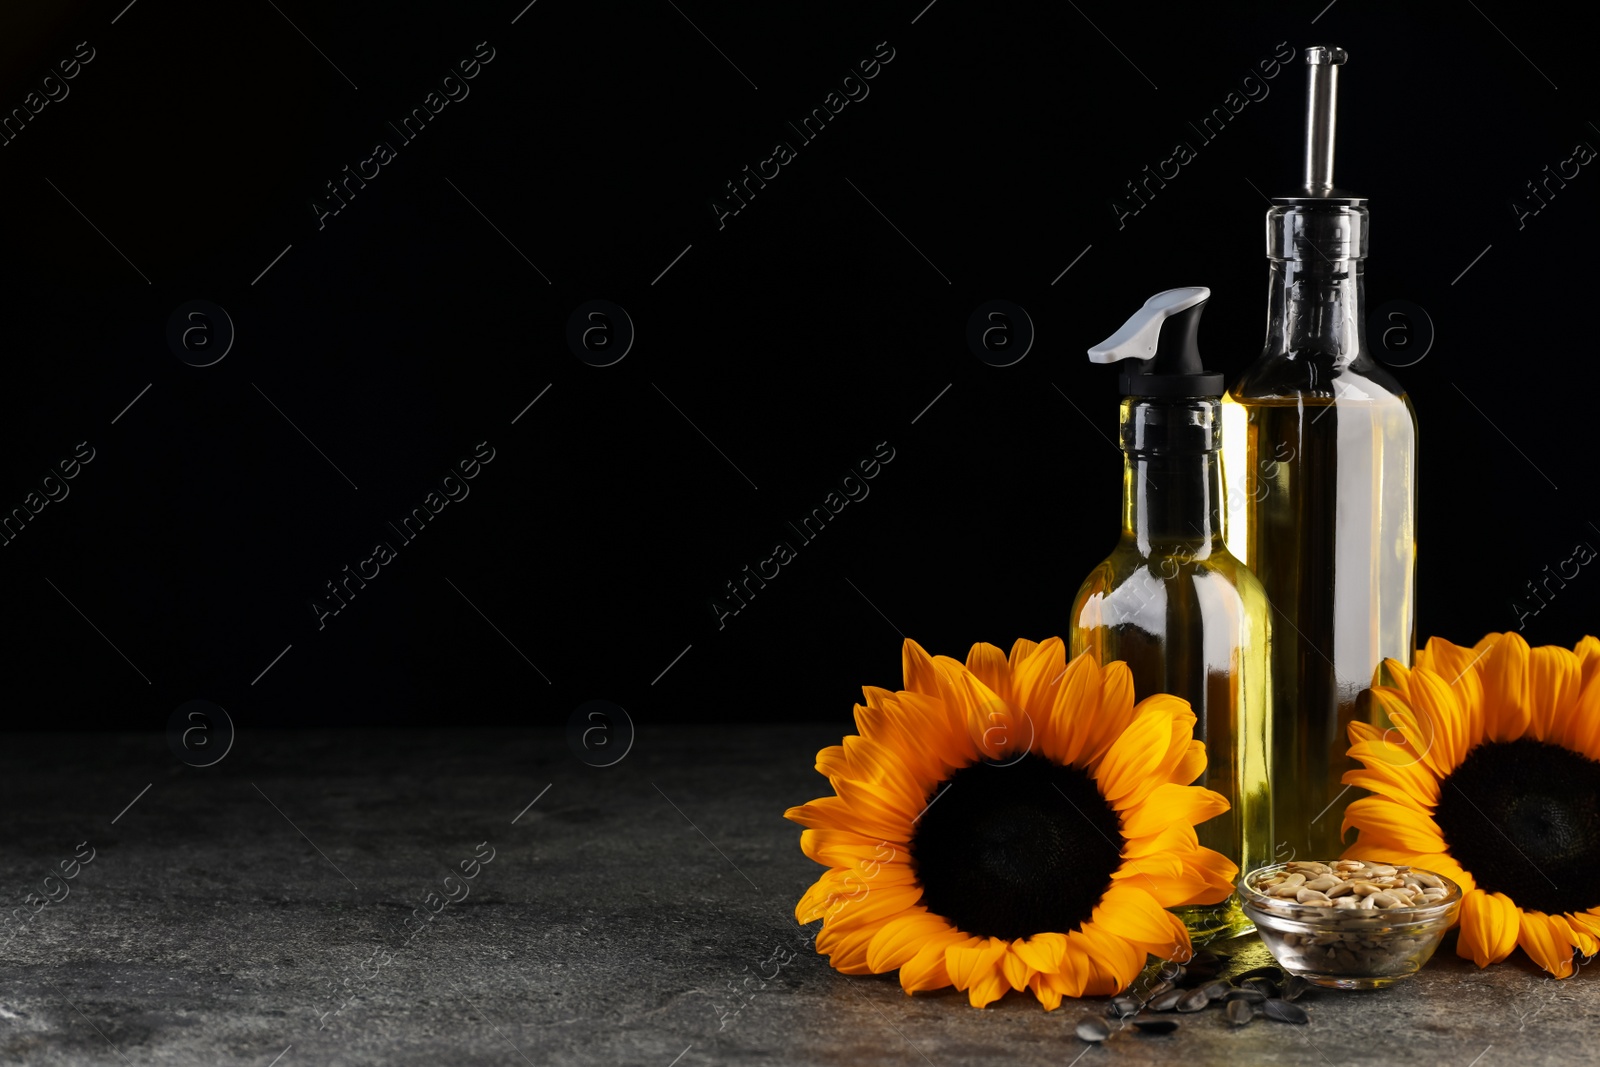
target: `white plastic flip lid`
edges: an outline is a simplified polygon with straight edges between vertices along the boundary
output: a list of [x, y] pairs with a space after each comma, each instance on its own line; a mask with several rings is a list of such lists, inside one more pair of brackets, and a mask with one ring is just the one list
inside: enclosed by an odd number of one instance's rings
[[1088, 351], [1091, 362], [1106, 364], [1125, 359], [1149, 359], [1155, 356], [1162, 326], [1167, 318], [1209, 299], [1212, 292], [1207, 287], [1185, 287], [1172, 289], [1153, 295], [1113, 335]]

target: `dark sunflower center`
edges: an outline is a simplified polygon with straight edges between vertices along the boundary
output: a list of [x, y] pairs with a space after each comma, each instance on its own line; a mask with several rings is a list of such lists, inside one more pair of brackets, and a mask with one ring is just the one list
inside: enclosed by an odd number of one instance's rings
[[1451, 853], [1485, 891], [1506, 893], [1519, 907], [1554, 914], [1600, 907], [1600, 764], [1566, 748], [1529, 739], [1479, 745], [1443, 782], [1435, 817]]
[[924, 892], [924, 906], [971, 935], [1013, 939], [1045, 932], [1069, 932], [1088, 920], [1119, 865], [1123, 844], [1119, 819], [1085, 770], [1060, 765], [1031, 753], [1012, 764], [979, 763], [957, 770], [931, 798], [935, 802], [920, 816], [910, 847], [913, 865]]

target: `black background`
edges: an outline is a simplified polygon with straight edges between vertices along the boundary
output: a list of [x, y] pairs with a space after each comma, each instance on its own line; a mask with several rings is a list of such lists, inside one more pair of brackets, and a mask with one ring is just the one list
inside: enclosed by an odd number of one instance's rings
[[[2, 508], [18, 507], [48, 469], [86, 440], [96, 457], [0, 554], [6, 726], [159, 730], [182, 701], [215, 700], [240, 725], [559, 725], [586, 699], [616, 700], [640, 723], [846, 718], [862, 683], [898, 688], [901, 633], [958, 657], [974, 642], [1065, 634], [1072, 592], [1115, 541], [1119, 490], [1115, 373], [1083, 358], [1153, 291], [1197, 283], [1214, 289], [1200, 339], [1210, 362], [1234, 376], [1259, 351], [1264, 323], [1263, 198], [1298, 184], [1306, 44], [1343, 45], [1337, 178], [1372, 200], [1368, 308], [1403, 299], [1427, 309], [1438, 335], [1425, 359], [1398, 372], [1420, 412], [1420, 631], [1466, 642], [1518, 625], [1523, 586], [1600, 537], [1590, 491], [1596, 168], [1585, 168], [1520, 228], [1511, 201], [1582, 142], [1600, 146], [1590, 33], [1563, 14], [1503, 2], [1409, 7], [1361, 3], [1224, 5], [629, 2], [341, 5], [119, 1], [7, 6], [0, 18], [4, 110], [86, 39], [95, 57], [0, 153], [5, 247]], [[882, 441], [895, 455], [856, 502], [721, 629], [710, 601]], [[496, 458], [322, 630], [309, 602], [485, 439]], [[228, 357], [205, 369], [180, 362], [164, 336], [172, 310], [194, 298], [224, 306], [238, 333]], [[1025, 306], [1038, 336], [1021, 363], [991, 367], [966, 347], [967, 315], [993, 297]], [[590, 367], [564, 341], [568, 314], [591, 298], [626, 307], [638, 337], [621, 363]], [[1588, 630], [1597, 578], [1587, 568], [1523, 624], [1530, 642], [1570, 644]], [[409, 145], [388, 130], [483, 40], [495, 58]], [[812, 144], [787, 130], [882, 43], [894, 56]], [[1210, 144], [1190, 130], [1283, 43], [1296, 55]], [[311, 202], [382, 139], [398, 157], [320, 229]], [[710, 202], [784, 138], [798, 157], [720, 228]], [[1184, 139], [1198, 157], [1120, 228], [1110, 201]]]

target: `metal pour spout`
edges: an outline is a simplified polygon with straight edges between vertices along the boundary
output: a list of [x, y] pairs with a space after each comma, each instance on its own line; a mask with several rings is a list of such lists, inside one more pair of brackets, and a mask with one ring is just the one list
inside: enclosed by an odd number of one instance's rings
[[1339, 66], [1347, 61], [1347, 52], [1335, 46], [1311, 46], [1305, 52], [1308, 74], [1305, 150], [1304, 187], [1303, 195], [1309, 197], [1328, 197], [1336, 195], [1333, 174]]

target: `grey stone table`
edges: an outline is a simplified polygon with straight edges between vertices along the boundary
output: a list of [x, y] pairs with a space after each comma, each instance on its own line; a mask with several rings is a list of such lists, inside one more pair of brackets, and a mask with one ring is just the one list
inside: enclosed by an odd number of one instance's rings
[[[214, 768], [183, 766], [160, 735], [9, 735], [0, 754], [0, 900], [13, 916], [0, 932], [0, 1063], [253, 1065], [630, 1064], [659, 1067], [717, 1064], [1069, 1064], [1073, 1062], [1351, 1065], [1395, 1061], [1461, 1067], [1593, 1064], [1600, 1056], [1600, 989], [1592, 972], [1558, 984], [1518, 961], [1480, 973], [1444, 948], [1421, 976], [1384, 992], [1307, 994], [1308, 1026], [1258, 1021], [1230, 1030], [1218, 1010], [1184, 1017], [1174, 1036], [1117, 1035], [1105, 1046], [1084, 1045], [1073, 1024], [1105, 1001], [1068, 1002], [1052, 1014], [1017, 993], [980, 1012], [952, 991], [906, 998], [892, 977], [841, 977], [814, 953], [797, 955], [735, 1015], [730, 991], [801, 939], [791, 907], [820, 869], [802, 855], [782, 809], [826, 791], [810, 764], [817, 748], [839, 740], [836, 727], [644, 729], [625, 760], [604, 770], [579, 763], [558, 731], [245, 733]], [[1257, 943], [1236, 956], [1235, 968], [1264, 962]]]

